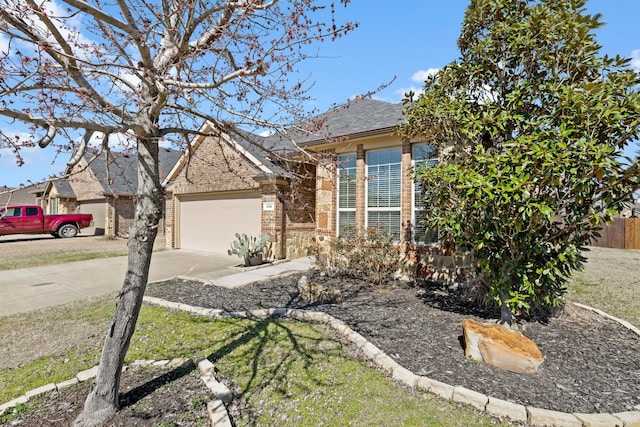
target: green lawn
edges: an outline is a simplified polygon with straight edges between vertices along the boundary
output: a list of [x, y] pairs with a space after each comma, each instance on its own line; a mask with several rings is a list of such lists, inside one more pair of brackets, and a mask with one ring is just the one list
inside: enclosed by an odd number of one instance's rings
[[[211, 320], [146, 306], [142, 309], [137, 328], [127, 358], [128, 362], [138, 359], [164, 359], [177, 357], [208, 358], [214, 362], [221, 375], [233, 382], [234, 388], [241, 391], [247, 410], [237, 422], [238, 426], [251, 425], [344, 426], [348, 425], [371, 426], [473, 426], [504, 425], [450, 402], [400, 386], [364, 361], [353, 356], [353, 350], [327, 332], [323, 326], [286, 320]], [[76, 345], [59, 353], [37, 358], [14, 368], [0, 368], [0, 402], [7, 401], [38, 386], [71, 378], [77, 372], [96, 365], [99, 358], [98, 338], [84, 345]], [[72, 312], [62, 307], [30, 314], [21, 321], [10, 319], [18, 329], [27, 327], [29, 323], [47, 318], [52, 323], [69, 321], [64, 312], [78, 322], [106, 327], [113, 303], [112, 298], [102, 298], [91, 302], [75, 303]], [[0, 421], [7, 422], [11, 417], [4, 416]]]

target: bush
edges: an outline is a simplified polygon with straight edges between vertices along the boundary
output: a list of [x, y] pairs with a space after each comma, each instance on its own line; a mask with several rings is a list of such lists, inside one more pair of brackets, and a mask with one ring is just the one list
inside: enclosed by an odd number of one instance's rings
[[391, 280], [398, 271], [400, 266], [400, 256], [393, 238], [389, 233], [372, 227], [368, 229], [363, 233], [358, 233], [351, 228], [342, 236], [333, 241], [326, 252], [318, 254], [317, 258], [320, 269], [330, 276], [342, 276], [362, 279], [370, 282], [375, 285], [383, 284]]

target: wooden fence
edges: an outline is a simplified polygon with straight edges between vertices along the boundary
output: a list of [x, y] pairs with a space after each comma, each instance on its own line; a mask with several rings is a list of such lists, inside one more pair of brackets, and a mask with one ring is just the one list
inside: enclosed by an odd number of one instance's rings
[[601, 237], [591, 243], [592, 246], [622, 249], [640, 249], [640, 218], [615, 218], [609, 226], [604, 227], [600, 233]]

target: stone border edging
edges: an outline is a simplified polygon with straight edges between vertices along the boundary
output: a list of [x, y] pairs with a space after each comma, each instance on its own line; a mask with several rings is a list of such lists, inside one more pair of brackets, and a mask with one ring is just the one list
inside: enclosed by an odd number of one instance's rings
[[[228, 312], [218, 309], [210, 309], [173, 302], [145, 295], [144, 302], [151, 305], [215, 319], [230, 318], [257, 318], [284, 317], [296, 320], [326, 324], [342, 334], [359, 348], [368, 358], [390, 374], [393, 379], [413, 388], [432, 393], [442, 398], [469, 405], [494, 417], [504, 418], [534, 426], [539, 425], [565, 427], [581, 427], [585, 426], [604, 427], [640, 427], [640, 410], [615, 413], [567, 413], [526, 406], [485, 395], [461, 386], [454, 386], [415, 374], [402, 366], [343, 322], [326, 313], [284, 308], [264, 309], [235, 312]], [[207, 411], [213, 427], [232, 427], [225, 405], [232, 399], [232, 394], [226, 386], [215, 379], [215, 366], [207, 359], [202, 359], [195, 362], [205, 385], [217, 398], [207, 403]], [[58, 383], [51, 383], [26, 392], [24, 395], [0, 405], [0, 416], [8, 409], [27, 402], [31, 398], [53, 391], [59, 391], [84, 381], [92, 379], [96, 376], [98, 366], [79, 372], [74, 378]], [[186, 363], [194, 363], [191, 359], [178, 358], [170, 360], [137, 360], [124, 367], [140, 365], [171, 366], [180, 366]], [[608, 314], [598, 309], [578, 303], [571, 303], [579, 307], [596, 313], [619, 324], [640, 336], [640, 330], [628, 322]]]
[[[213, 319], [232, 318], [253, 318], [262, 319], [272, 317], [284, 317], [296, 320], [327, 324], [342, 334], [364, 352], [366, 356], [384, 370], [390, 373], [393, 379], [413, 388], [432, 393], [440, 397], [469, 405], [494, 417], [504, 418], [534, 426], [540, 425], [564, 427], [581, 427], [585, 426], [602, 427], [640, 427], [640, 405], [636, 406], [639, 410], [616, 413], [566, 413], [522, 405], [485, 395], [461, 386], [454, 386], [425, 377], [417, 375], [400, 365], [389, 356], [343, 322], [326, 313], [284, 308], [263, 309], [235, 312], [228, 312], [218, 309], [211, 309], [173, 302], [145, 295], [144, 302], [150, 305], [176, 310]], [[593, 311], [621, 324], [640, 336], [640, 330], [628, 322], [609, 315], [597, 309], [574, 303], [576, 306]]]
[[[232, 394], [228, 388], [216, 380], [214, 375], [215, 367], [208, 359], [203, 359], [199, 360], [194, 364], [193, 360], [188, 358], [176, 358], [169, 360], [137, 360], [123, 367], [123, 371], [130, 367], [137, 366], [179, 367], [188, 365], [197, 367], [201, 375], [200, 377], [204, 384], [217, 398], [207, 403], [206, 408], [212, 427], [232, 427], [232, 423], [224, 405], [232, 399]], [[29, 399], [53, 391], [61, 391], [71, 386], [85, 381], [92, 380], [97, 374], [98, 366], [77, 373], [74, 378], [58, 383], [51, 383], [32, 390], [28, 391], [22, 396], [0, 405], [0, 416], [7, 410], [21, 404], [27, 403]]]

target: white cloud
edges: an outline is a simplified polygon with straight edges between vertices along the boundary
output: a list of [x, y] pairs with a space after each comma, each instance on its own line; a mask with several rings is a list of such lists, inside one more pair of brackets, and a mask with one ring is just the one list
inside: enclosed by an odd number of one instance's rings
[[632, 51], [631, 60], [631, 68], [637, 72], [640, 72], [640, 48], [636, 50]]
[[[497, 98], [497, 93], [490, 87], [485, 85], [480, 89], [471, 90], [470, 94], [480, 103], [495, 102]], [[414, 100], [418, 96], [424, 93], [424, 86], [411, 85], [409, 86], [400, 88], [395, 90], [394, 93], [401, 98], [403, 98], [410, 92], [414, 92]], [[424, 83], [427, 78], [434, 75], [441, 70], [438, 68], [430, 68], [426, 70], [420, 70], [414, 73], [411, 78], [412, 81], [418, 83]], [[640, 50], [637, 50], [637, 55], [639, 64], [640, 66]]]
[[405, 94], [412, 92], [416, 95], [419, 95], [423, 93], [423, 88], [422, 86], [418, 87], [411, 85], [412, 86], [400, 88], [395, 91], [396, 94], [402, 98], [404, 98]]
[[418, 83], [423, 83], [428, 77], [436, 74], [440, 69], [438, 68], [430, 68], [426, 70], [420, 70], [413, 74], [411, 80]]
[[420, 70], [414, 73], [411, 77], [411, 81], [420, 84], [416, 85], [413, 84], [407, 87], [403, 87], [395, 90], [395, 94], [403, 99], [406, 93], [412, 92], [416, 95], [419, 95], [423, 93], [423, 84], [429, 76], [433, 76], [440, 71], [440, 68], [429, 68], [426, 70]]
[[[53, 0], [46, 2], [41, 6], [64, 39], [75, 49], [75, 53], [78, 57], [88, 59], [92, 58], [94, 54], [90, 47], [80, 47], [83, 46], [92, 46], [92, 40], [88, 38], [85, 34], [80, 33], [76, 28], [81, 28], [82, 20], [80, 16], [70, 16], [66, 7]], [[44, 35], [53, 46], [57, 45], [57, 41], [53, 37], [51, 33], [44, 23], [38, 19], [36, 15], [24, 16], [23, 12], [13, 10], [12, 12], [24, 19], [26, 23], [30, 25]], [[33, 52], [34, 50], [33, 44], [18, 39], [14, 39], [14, 48], [22, 51]], [[6, 46], [6, 41], [0, 39], [0, 48]]]

